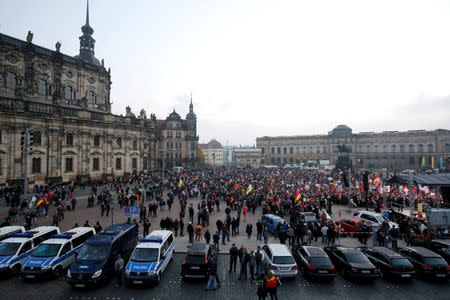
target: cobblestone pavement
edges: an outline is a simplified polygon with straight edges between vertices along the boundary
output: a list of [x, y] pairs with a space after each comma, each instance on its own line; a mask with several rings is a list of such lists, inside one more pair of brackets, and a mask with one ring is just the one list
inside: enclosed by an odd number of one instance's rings
[[[71, 288], [65, 278], [46, 282], [37, 282], [33, 283], [25, 282], [18, 278], [14, 278], [0, 282], [0, 294], [3, 299], [52, 299], [89, 300], [106, 299], [110, 300], [129, 299], [165, 299], [169, 300], [178, 299], [190, 300], [209, 299], [225, 299], [229, 300], [256, 299], [256, 283], [252, 283], [248, 280], [237, 280], [238, 275], [234, 273], [228, 273], [228, 255], [219, 255], [219, 277], [223, 287], [215, 291], [205, 291], [206, 281], [193, 281], [183, 282], [180, 275], [181, 271], [181, 263], [185, 254], [176, 254], [173, 261], [163, 275], [161, 284], [155, 287], [139, 288], [116, 287], [112, 281], [106, 286], [88, 290], [76, 290]], [[334, 282], [328, 283], [319, 283], [306, 280], [300, 274], [293, 280], [282, 280], [282, 284], [278, 291], [279, 299], [366, 299], [449, 299], [449, 283], [434, 283], [421, 280], [416, 280], [411, 283], [394, 283], [379, 279], [372, 283], [363, 283], [347, 281], [338, 274]]]

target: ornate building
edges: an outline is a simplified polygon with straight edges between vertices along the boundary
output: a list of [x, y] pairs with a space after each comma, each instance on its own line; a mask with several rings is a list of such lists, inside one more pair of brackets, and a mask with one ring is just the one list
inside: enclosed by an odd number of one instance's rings
[[[27, 172], [29, 182], [37, 184], [54, 180], [59, 181], [72, 181], [78, 179], [95, 179], [127, 175], [161, 168], [163, 163], [167, 167], [176, 166], [193, 167], [196, 163], [196, 153], [198, 138], [196, 128], [197, 119], [193, 109], [192, 98], [185, 121], [174, 111], [164, 120], [157, 120], [153, 113], [148, 119], [144, 110], [136, 117], [127, 106], [126, 116], [112, 114], [110, 101], [111, 73], [94, 55], [95, 40], [92, 36], [94, 31], [89, 22], [89, 9], [86, 11], [86, 24], [81, 27], [80, 54], [74, 57], [60, 53], [61, 43], [56, 43], [54, 51], [33, 44], [33, 34], [29, 31], [26, 42], [0, 33], [0, 184], [21, 180]], [[33, 143], [27, 151], [22, 150], [26, 131], [30, 134]]]
[[326, 135], [283, 136], [275, 137], [263, 137], [257, 138], [257, 148], [261, 148], [263, 160], [262, 164], [282, 165], [304, 163], [309, 161], [328, 160], [335, 165], [344, 148], [348, 151], [353, 166], [367, 168], [387, 168], [393, 170], [435, 168], [450, 168], [450, 130], [439, 129], [431, 131], [421, 130], [411, 130], [404, 132], [393, 131], [353, 133], [351, 128], [340, 124]]

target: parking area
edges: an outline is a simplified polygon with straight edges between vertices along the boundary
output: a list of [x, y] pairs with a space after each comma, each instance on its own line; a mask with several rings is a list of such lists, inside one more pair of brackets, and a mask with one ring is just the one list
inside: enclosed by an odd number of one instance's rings
[[[180, 275], [181, 264], [184, 258], [184, 254], [178, 252], [162, 277], [162, 281], [159, 286], [144, 288], [132, 288], [122, 287], [116, 288], [113, 281], [106, 286], [88, 290], [77, 290], [71, 289], [65, 278], [44, 282], [23, 282], [19, 277], [0, 281], [0, 293], [3, 299], [82, 299], [86, 300], [107, 299], [111, 300], [126, 299], [209, 299], [227, 299], [231, 300], [246, 299], [256, 299], [256, 283], [252, 283], [248, 280], [238, 280], [238, 274], [228, 273], [228, 255], [219, 255], [219, 276], [223, 287], [215, 291], [205, 291], [206, 281], [195, 281], [183, 282]], [[420, 280], [416, 280], [410, 283], [393, 283], [379, 279], [373, 283], [350, 282], [338, 274], [334, 282], [328, 283], [318, 283], [305, 280], [302, 275], [298, 275], [294, 280], [282, 280], [282, 284], [279, 290], [279, 299], [298, 299], [305, 297], [317, 299], [347, 299], [361, 297], [368, 299], [424, 299], [428, 298], [437, 299], [448, 299], [449, 283], [436, 283]]]

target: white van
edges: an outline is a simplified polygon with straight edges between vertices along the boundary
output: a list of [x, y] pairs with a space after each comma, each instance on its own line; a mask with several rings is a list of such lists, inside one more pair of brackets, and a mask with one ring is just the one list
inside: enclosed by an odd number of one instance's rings
[[134, 250], [126, 267], [125, 272], [125, 281], [127, 285], [143, 285], [151, 283], [159, 283], [161, 279], [162, 274], [168, 265], [169, 261], [173, 260], [174, 247], [175, 245], [172, 231], [162, 230], [155, 230], [146, 237], [141, 240]]
[[56, 277], [59, 277], [65, 269], [69, 267], [71, 263], [75, 261], [77, 250], [83, 245], [86, 240], [95, 234], [94, 228], [86, 227], [76, 227], [64, 233], [50, 236], [50, 238], [42, 243], [32, 251], [30, 255], [25, 262], [22, 269], [23, 278], [28, 279]]
[[51, 236], [51, 235], [60, 233], [59, 228], [52, 226], [41, 226], [26, 232], [13, 234], [15, 235], [0, 242], [0, 274], [17, 274], [21, 269], [28, 256], [32, 251], [36, 247]]
[[174, 168], [173, 166], [173, 171], [177, 173], [180, 173], [185, 171], [185, 170], [184, 168], [179, 166], [175, 166]]
[[24, 226], [6, 226], [0, 228], [0, 241], [1, 241], [8, 238], [17, 233], [22, 233], [26, 231], [26, 230]]

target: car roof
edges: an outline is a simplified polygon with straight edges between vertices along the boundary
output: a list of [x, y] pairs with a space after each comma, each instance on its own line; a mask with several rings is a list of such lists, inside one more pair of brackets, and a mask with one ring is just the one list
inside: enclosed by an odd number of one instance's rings
[[31, 240], [31, 238], [21, 237], [11, 237], [13, 238], [8, 238], [0, 242], [3, 243], [23, 243]]
[[314, 246], [303, 246], [303, 248], [307, 251], [310, 256], [315, 257], [328, 257], [328, 256], [322, 248]]
[[337, 249], [341, 250], [344, 254], [348, 255], [357, 254], [361, 254], [362, 252], [360, 250], [352, 248], [342, 247], [337, 247]]
[[0, 227], [0, 236], [6, 234], [8, 234], [12, 232], [19, 231], [25, 232], [26, 231], [24, 227], [25, 226], [6, 226], [4, 227]]
[[172, 231], [166, 230], [155, 230], [153, 231], [144, 238], [159, 238], [163, 240], [172, 234]]
[[403, 258], [403, 256], [396, 252], [391, 249], [390, 249], [386, 247], [376, 246], [377, 247], [373, 247], [373, 250], [377, 251], [389, 257], [390, 258]]
[[274, 257], [276, 252], [277, 256], [283, 256], [283, 255], [287, 256], [291, 256], [291, 254], [289, 250], [286, 245], [282, 244], [267, 244], [267, 247], [271, 250]]
[[440, 255], [426, 248], [417, 246], [411, 246], [406, 248], [412, 250], [415, 252], [425, 257], [441, 257]]
[[285, 220], [279, 216], [271, 214], [266, 214], [262, 216], [265, 217], [266, 217], [270, 219], [276, 219]]
[[444, 244], [448, 246], [450, 246], [450, 240], [440, 240], [434, 239], [436, 240], [432, 240], [432, 242], [435, 242]]
[[41, 243], [42, 244], [64, 244], [69, 241], [68, 239], [52, 238], [50, 239], [49, 239]]
[[188, 254], [204, 254], [206, 253], [208, 249], [208, 245], [204, 243], [193, 243], [188, 250]]

